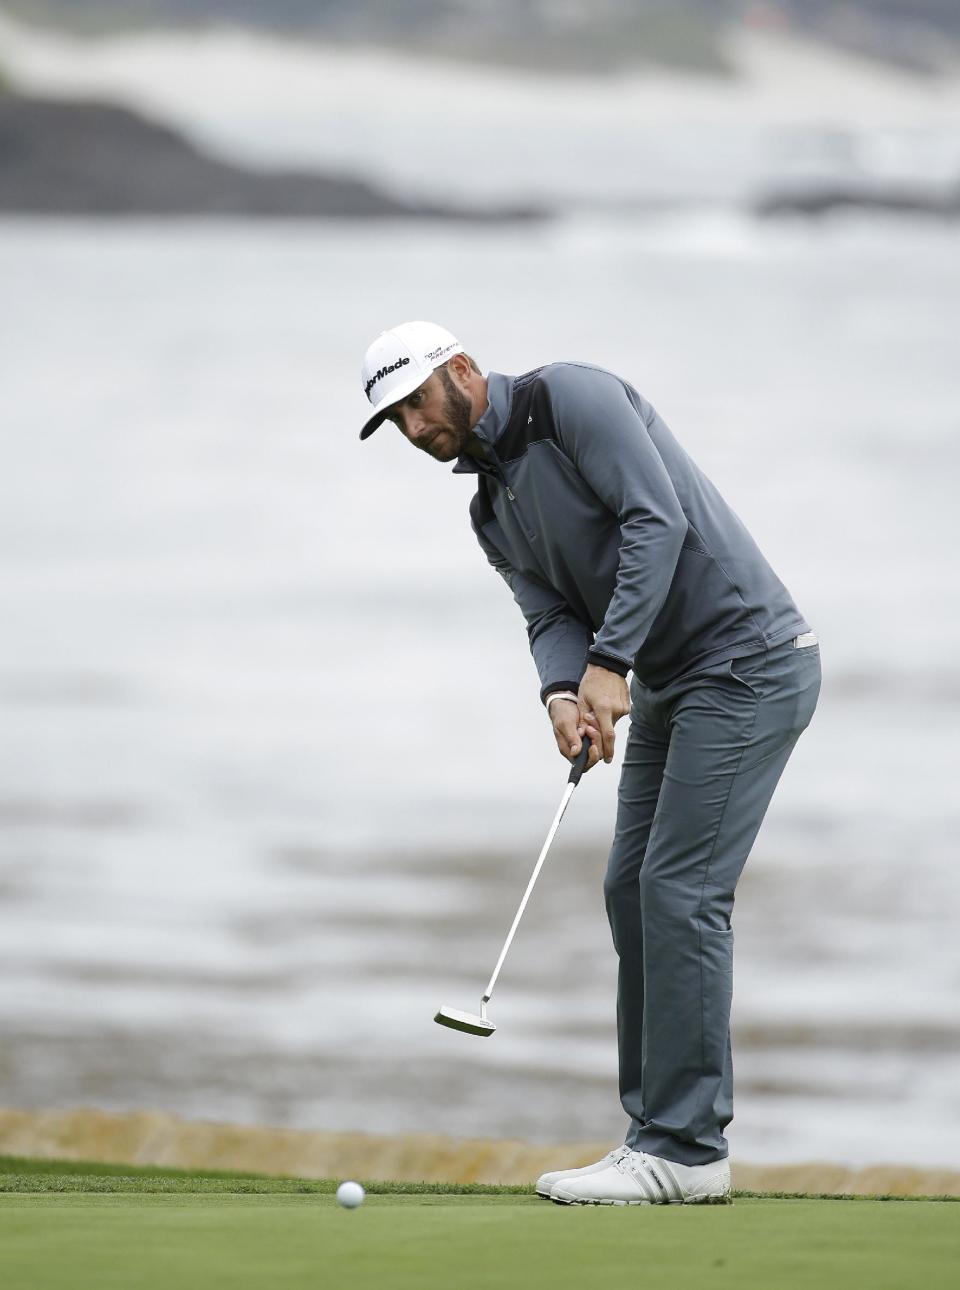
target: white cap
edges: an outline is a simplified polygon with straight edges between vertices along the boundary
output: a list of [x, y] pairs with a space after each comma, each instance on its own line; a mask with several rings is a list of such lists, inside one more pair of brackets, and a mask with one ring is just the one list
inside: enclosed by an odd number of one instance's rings
[[438, 325], [422, 321], [410, 321], [381, 333], [366, 351], [361, 371], [365, 392], [373, 407], [373, 413], [360, 432], [361, 440], [370, 436], [382, 422], [388, 407], [410, 394], [427, 380], [435, 369], [454, 355], [463, 352], [463, 348], [452, 334]]

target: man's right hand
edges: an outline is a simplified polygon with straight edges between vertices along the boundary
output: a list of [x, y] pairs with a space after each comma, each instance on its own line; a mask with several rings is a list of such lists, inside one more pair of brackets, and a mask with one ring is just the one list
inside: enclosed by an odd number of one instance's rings
[[551, 704], [550, 713], [557, 745], [562, 755], [569, 761], [573, 761], [580, 752], [584, 735], [589, 737], [591, 744], [586, 771], [602, 758], [602, 740], [596, 717], [571, 699], [558, 699]]

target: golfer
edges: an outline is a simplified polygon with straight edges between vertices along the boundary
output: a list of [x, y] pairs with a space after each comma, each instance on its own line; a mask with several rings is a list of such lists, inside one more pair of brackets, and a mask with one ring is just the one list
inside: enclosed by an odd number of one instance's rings
[[359, 437], [366, 439], [387, 419], [418, 449], [478, 479], [469, 517], [486, 558], [507, 583], [522, 612], [557, 747], [572, 760], [590, 737], [589, 764], [613, 761], [616, 721], [629, 714], [615, 832], [603, 888], [619, 965], [617, 1013], [621, 1103], [630, 1121], [625, 1142], [595, 1164], [546, 1173], [537, 1182], [538, 1193], [564, 1203], [659, 1203], [727, 1200], [731, 1189], [726, 1128], [733, 1114], [729, 1025], [732, 989], [732, 913], [736, 884], [792, 749], [814, 714], [822, 679], [817, 638], [743, 524], [643, 395], [621, 377], [592, 364], [559, 361], [518, 376], [482, 372], [452, 334], [431, 322], [409, 322], [382, 333], [366, 351], [362, 381], [373, 410]]

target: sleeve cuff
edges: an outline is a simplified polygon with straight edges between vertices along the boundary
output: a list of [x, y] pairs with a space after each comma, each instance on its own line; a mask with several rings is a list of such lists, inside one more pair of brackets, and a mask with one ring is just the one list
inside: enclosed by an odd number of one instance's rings
[[587, 663], [595, 665], [616, 673], [625, 678], [632, 665], [617, 658], [592, 649], [587, 652], [586, 659]]

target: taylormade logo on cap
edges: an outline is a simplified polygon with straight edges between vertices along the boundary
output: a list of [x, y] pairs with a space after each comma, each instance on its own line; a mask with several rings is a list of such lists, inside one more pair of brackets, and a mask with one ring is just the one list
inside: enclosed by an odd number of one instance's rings
[[391, 405], [408, 396], [428, 379], [434, 370], [464, 349], [453, 334], [436, 324], [422, 321], [405, 322], [380, 334], [366, 351], [361, 372], [364, 391], [373, 407], [373, 413], [362, 429], [360, 437], [365, 439], [380, 425]]
[[388, 374], [397, 370], [401, 367], [410, 363], [410, 357], [401, 357], [393, 364], [385, 367], [381, 367], [366, 383], [365, 392], [368, 397], [373, 386], [384, 377]]

